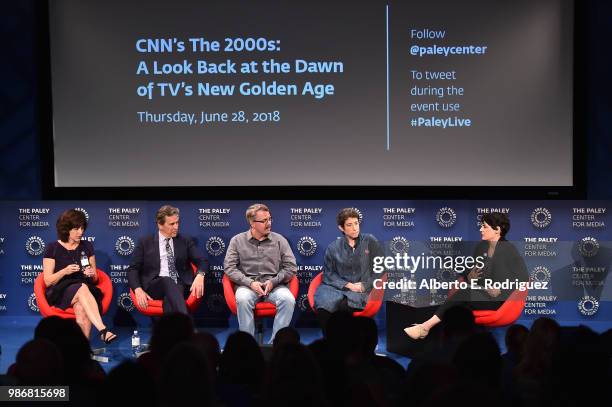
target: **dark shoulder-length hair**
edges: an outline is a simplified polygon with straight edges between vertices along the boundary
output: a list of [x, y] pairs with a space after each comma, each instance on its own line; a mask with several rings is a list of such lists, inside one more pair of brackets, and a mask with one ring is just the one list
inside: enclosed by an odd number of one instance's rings
[[63, 242], [67, 242], [69, 237], [69, 233], [71, 229], [82, 227], [85, 231], [87, 227], [87, 220], [83, 212], [75, 209], [69, 209], [62, 213], [58, 219], [56, 225], [57, 234], [59, 239]]
[[500, 236], [501, 240], [505, 240], [506, 235], [510, 229], [510, 222], [508, 217], [506, 214], [498, 212], [493, 212], [491, 213], [487, 213], [482, 216], [482, 222], [486, 223], [494, 229], [498, 227], [500, 228]]

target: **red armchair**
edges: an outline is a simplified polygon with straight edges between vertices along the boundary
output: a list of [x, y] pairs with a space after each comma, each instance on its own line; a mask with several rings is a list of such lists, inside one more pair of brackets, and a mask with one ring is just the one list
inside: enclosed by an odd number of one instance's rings
[[505, 301], [501, 307], [496, 310], [474, 310], [473, 313], [476, 324], [492, 327], [498, 327], [513, 324], [520, 316], [524, 308], [528, 291], [526, 290], [520, 292], [517, 288]]
[[[46, 288], [43, 277], [42, 271], [35, 280], [34, 285], [34, 291], [37, 304], [43, 317], [54, 316], [69, 319], [75, 319], [76, 317], [73, 308], [70, 307], [65, 310], [49, 305], [45, 296]], [[103, 295], [102, 302], [102, 314], [104, 314], [108, 311], [112, 298], [113, 291], [112, 282], [107, 274], [97, 267], [98, 281], [97, 286], [101, 291]]]
[[[263, 325], [261, 322], [261, 318], [270, 317], [274, 317], [276, 314], [276, 307], [274, 304], [267, 302], [259, 302], [255, 304], [254, 314], [258, 339], [261, 344], [263, 335]], [[224, 292], [224, 296], [229, 309], [234, 315], [237, 314], [237, 310], [235, 294], [235, 284], [230, 280], [228, 276], [224, 274], [222, 282]], [[293, 296], [297, 299], [299, 288], [299, 284], [297, 276], [294, 276], [289, 282], [289, 289]]]
[[[525, 306], [528, 290], [521, 291], [517, 289], [513, 291], [500, 307], [496, 310], [472, 310], [476, 324], [491, 327], [499, 327], [513, 324], [520, 316]], [[448, 298], [452, 297], [458, 289], [449, 290]], [[464, 281], [464, 277], [460, 277], [458, 281]]]
[[[132, 289], [130, 287], [130, 296], [134, 304], [138, 311], [144, 315], [153, 317], [156, 316], [163, 316], [163, 300], [149, 300], [147, 303], [147, 307], [144, 308], [140, 306], [136, 300], [135, 295]], [[197, 309], [202, 301], [203, 296], [197, 299], [195, 295], [190, 294], [186, 301], [186, 305], [188, 310], [192, 313]], [[193, 264], [191, 264], [194, 274], [198, 273], [197, 272], [197, 267]]]
[[[382, 305], [384, 294], [384, 288], [372, 288], [365, 307], [363, 310], [353, 312], [353, 316], [357, 317], [361, 316], [373, 318], [374, 317]], [[316, 314], [316, 310], [314, 306], [314, 299], [315, 293], [322, 281], [323, 273], [319, 273], [316, 277], [314, 277], [309, 286], [308, 295], [308, 300], [311, 308]], [[387, 281], [387, 274], [383, 273], [380, 279], [383, 283]]]

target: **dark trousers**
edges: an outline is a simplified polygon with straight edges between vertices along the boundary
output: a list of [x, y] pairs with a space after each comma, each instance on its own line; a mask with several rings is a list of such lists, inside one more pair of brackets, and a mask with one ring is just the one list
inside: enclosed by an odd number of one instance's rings
[[[325, 332], [326, 327], [328, 321], [332, 314], [332, 313], [322, 308], [317, 308], [317, 317], [320, 325], [323, 332]], [[356, 311], [360, 311], [360, 310], [352, 308], [348, 306], [348, 300], [345, 296], [339, 304], [337, 310], [334, 312], [347, 312], [352, 313]]]
[[155, 277], [150, 283], [146, 292], [154, 299], [159, 300], [163, 300], [163, 310], [164, 314], [173, 313], [177, 312], [189, 315], [186, 305], [185, 300], [188, 296], [190, 294], [189, 287], [185, 286], [180, 280], [176, 283], [169, 277]]
[[484, 290], [480, 290], [460, 289], [447, 299], [445, 303], [439, 306], [435, 313], [435, 315], [442, 319], [445, 311], [454, 306], [462, 306], [472, 310], [497, 310], [503, 303], [503, 301], [497, 301], [489, 296]]

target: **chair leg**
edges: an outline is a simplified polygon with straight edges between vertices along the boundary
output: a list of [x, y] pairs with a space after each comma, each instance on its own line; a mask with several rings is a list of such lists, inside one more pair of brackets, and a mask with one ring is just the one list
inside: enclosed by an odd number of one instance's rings
[[261, 318], [255, 318], [255, 323], [256, 339], [259, 345], [263, 345], [263, 336], [264, 326], [263, 319]]

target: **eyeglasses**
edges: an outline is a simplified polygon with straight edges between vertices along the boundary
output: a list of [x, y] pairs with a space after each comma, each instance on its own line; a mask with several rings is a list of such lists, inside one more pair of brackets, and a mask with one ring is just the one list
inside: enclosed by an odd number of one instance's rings
[[253, 220], [253, 222], [262, 223], [260, 224], [272, 223], [272, 217], [269, 218], [260, 220]]

